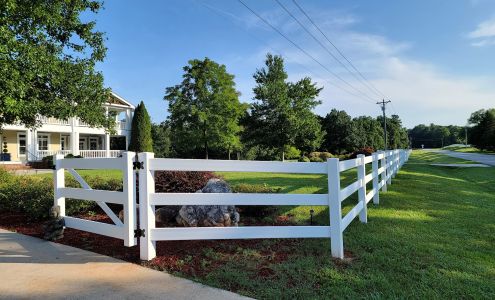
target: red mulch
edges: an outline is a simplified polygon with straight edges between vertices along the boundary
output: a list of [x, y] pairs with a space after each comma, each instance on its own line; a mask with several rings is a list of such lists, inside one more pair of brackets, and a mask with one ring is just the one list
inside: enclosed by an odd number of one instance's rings
[[[157, 257], [149, 262], [141, 262], [139, 256], [139, 246], [129, 247], [124, 246], [122, 240], [68, 228], [64, 231], [64, 237], [56, 242], [124, 260], [130, 262], [144, 265], [156, 269], [172, 272], [178, 272], [196, 277], [203, 277], [213, 270], [220, 267], [237, 255], [244, 249], [256, 249], [261, 255], [258, 266], [257, 275], [264, 278], [272, 278], [276, 276], [275, 272], [269, 265], [286, 261], [300, 241], [295, 239], [282, 239], [271, 245], [263, 244], [263, 240], [236, 240], [206, 241], [202, 240], [194, 241], [157, 241]], [[40, 238], [43, 236], [43, 222], [37, 221], [30, 221], [24, 213], [0, 212], [0, 227], [15, 232]], [[83, 218], [106, 223], [112, 222], [105, 214], [90, 215], [78, 216]], [[290, 225], [290, 220], [285, 219], [275, 222], [279, 225]]]

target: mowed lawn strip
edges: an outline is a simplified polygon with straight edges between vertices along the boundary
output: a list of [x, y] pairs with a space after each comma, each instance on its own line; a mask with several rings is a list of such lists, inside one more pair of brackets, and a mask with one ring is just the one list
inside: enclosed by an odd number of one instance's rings
[[[471, 169], [436, 167], [429, 163], [464, 163], [465, 161], [430, 152], [415, 151], [410, 160], [397, 175], [387, 193], [381, 193], [379, 206], [368, 205], [368, 224], [362, 224], [356, 219], [345, 231], [344, 242], [350, 258], [344, 261], [335, 261], [330, 258], [329, 239], [316, 239], [278, 240], [266, 240], [257, 247], [239, 249], [239, 255], [226, 257], [219, 253], [208, 264], [217, 264], [216, 260], [222, 261], [223, 265], [213, 270], [206, 276], [195, 279], [210, 285], [234, 290], [253, 297], [271, 299], [287, 297], [304, 298], [350, 298], [371, 297], [458, 298], [462, 297], [491, 298], [495, 296], [495, 205], [495, 168], [477, 168]], [[283, 192], [296, 193], [326, 193], [326, 176], [302, 175], [221, 173], [230, 183], [253, 183], [281, 187]], [[280, 207], [280, 214], [294, 214], [297, 220], [303, 223], [308, 221], [310, 207]], [[273, 263], [267, 263], [266, 255], [280, 251], [279, 246], [288, 254], [282, 262], [274, 256]], [[328, 222], [328, 208], [319, 208], [316, 222], [324, 224]], [[355, 198], [345, 202], [347, 209], [355, 203]]]

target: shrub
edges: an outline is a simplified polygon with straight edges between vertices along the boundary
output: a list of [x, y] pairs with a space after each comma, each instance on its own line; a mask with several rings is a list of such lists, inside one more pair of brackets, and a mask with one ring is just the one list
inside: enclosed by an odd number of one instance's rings
[[[277, 207], [271, 206], [261, 205], [263, 206], [238, 206], [240, 213], [242, 217], [251, 217], [259, 219], [262, 219], [272, 215], [277, 211]], [[258, 184], [254, 185], [250, 184], [238, 184], [231, 187], [234, 193], [279, 193], [282, 188], [275, 188], [264, 185]]]
[[296, 148], [292, 146], [285, 148], [285, 155], [284, 153], [285, 159], [296, 159], [300, 157], [301, 155], [301, 151]]
[[210, 179], [220, 177], [211, 172], [194, 172], [172, 171], [156, 171], [155, 174], [155, 191], [162, 193], [172, 192], [183, 193], [193, 193], [203, 188]]
[[366, 156], [369, 156], [376, 151], [371, 147], [365, 147], [360, 149], [356, 151], [355, 151], [351, 154], [349, 158], [352, 159], [357, 158], [358, 155], [363, 154]]
[[[24, 212], [32, 219], [44, 219], [48, 217], [49, 210], [53, 205], [54, 200], [53, 191], [53, 182], [51, 178], [31, 176], [14, 176], [4, 171], [0, 170], [0, 206], [0, 210], [16, 212]], [[94, 189], [115, 191], [122, 190], [122, 183], [120, 180], [112, 179], [107, 180], [99, 177], [86, 178], [87, 183]], [[94, 209], [97, 205], [96, 202], [82, 200], [66, 199], [66, 214], [69, 215]], [[66, 186], [71, 187], [80, 187], [80, 184], [72, 178], [66, 178]]]
[[310, 162], [310, 159], [308, 157], [304, 156], [300, 157], [298, 161], [301, 162]]
[[335, 156], [328, 152], [311, 152], [309, 155], [310, 160], [313, 159], [315, 161], [325, 161], [329, 158], [334, 158]]
[[311, 157], [308, 159], [312, 162], [324, 162], [325, 160], [319, 157]]

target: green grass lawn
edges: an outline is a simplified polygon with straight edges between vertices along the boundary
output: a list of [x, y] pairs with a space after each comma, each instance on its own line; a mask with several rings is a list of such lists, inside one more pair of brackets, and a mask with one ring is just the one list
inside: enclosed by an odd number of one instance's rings
[[[428, 165], [435, 162], [451, 163], [463, 161], [434, 153], [416, 151], [394, 180], [387, 193], [382, 193], [380, 206], [368, 205], [368, 224], [362, 224], [356, 219], [346, 230], [344, 236], [345, 249], [351, 258], [342, 262], [331, 259], [328, 239], [266, 240], [251, 246], [240, 247], [235, 255], [223, 253], [221, 249], [215, 249], [215, 255], [208, 255], [212, 249], [205, 249], [205, 264], [218, 265], [205, 277], [192, 277], [206, 284], [232, 290], [252, 297], [269, 299], [288, 298], [482, 298], [495, 298], [495, 168], [475, 168], [469, 169], [437, 167]], [[259, 183], [282, 188], [282, 192], [297, 193], [326, 193], [326, 177], [311, 175], [221, 173], [231, 183]], [[293, 213], [300, 222], [308, 219], [308, 207], [287, 208], [281, 206], [279, 214]], [[275, 253], [281, 249], [287, 254], [282, 262], [275, 258], [270, 262], [270, 253]], [[318, 223], [328, 219], [328, 210], [322, 207], [318, 212]], [[273, 271], [272, 276], [259, 276], [259, 268], [268, 268]]]
[[458, 152], [469, 153], [475, 153], [486, 154], [490, 154], [495, 155], [495, 153], [494, 151], [482, 150], [479, 149], [474, 147], [457, 147], [453, 146], [455, 147], [445, 147], [442, 149], [449, 150]]

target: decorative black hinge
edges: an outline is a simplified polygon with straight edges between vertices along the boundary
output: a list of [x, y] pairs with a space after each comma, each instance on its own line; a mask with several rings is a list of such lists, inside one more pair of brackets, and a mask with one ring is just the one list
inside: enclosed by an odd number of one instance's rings
[[144, 162], [136, 161], [134, 161], [133, 164], [133, 169], [135, 170], [144, 169]]
[[145, 229], [138, 229], [134, 230], [134, 238], [143, 237], [145, 237]]

